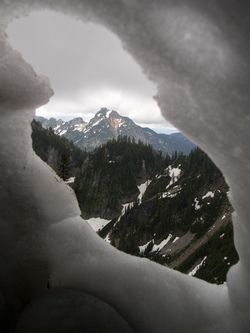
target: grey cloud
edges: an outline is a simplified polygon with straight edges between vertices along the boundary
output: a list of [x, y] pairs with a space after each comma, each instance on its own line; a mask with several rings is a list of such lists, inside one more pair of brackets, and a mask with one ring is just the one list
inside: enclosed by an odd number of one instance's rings
[[[8, 32], [12, 46], [20, 51], [26, 61], [32, 65], [37, 73], [49, 77], [53, 89], [55, 93], [50, 103], [43, 108], [51, 111], [52, 117], [60, 114], [59, 108], [61, 108], [61, 117], [68, 118], [71, 111], [72, 116], [91, 111], [96, 112], [98, 108], [105, 106], [114, 109], [126, 115], [137, 109], [137, 113], [133, 112], [134, 120], [144, 123], [164, 122], [167, 127], [169, 125], [160, 114], [159, 108], [153, 98], [156, 93], [156, 86], [146, 78], [139, 66], [123, 48], [121, 43], [117, 36], [105, 28], [93, 23], [83, 23], [65, 15], [49, 11], [32, 12], [28, 17], [16, 20], [9, 25]], [[117, 100], [116, 94], [122, 94], [121, 98]], [[155, 120], [152, 115], [158, 115]], [[112, 95], [108, 99], [107, 94]], [[144, 109], [143, 116], [140, 114]]]
[[70, 94], [79, 90], [99, 87], [103, 87], [123, 89], [143, 95], [147, 95], [154, 89], [154, 85], [146, 79], [138, 65], [134, 61], [130, 55], [122, 49], [121, 43], [117, 37], [106, 29], [92, 23], [84, 24], [80, 22], [61, 14], [46, 11], [35, 13], [27, 18], [12, 23], [8, 30], [12, 44], [22, 51], [25, 59], [32, 63], [37, 71], [50, 77], [52, 82], [52, 86], [60, 93]]

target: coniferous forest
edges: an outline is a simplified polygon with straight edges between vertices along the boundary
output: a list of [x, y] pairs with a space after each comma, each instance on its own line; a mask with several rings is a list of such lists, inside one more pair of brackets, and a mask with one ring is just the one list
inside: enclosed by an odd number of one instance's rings
[[[227, 197], [228, 187], [220, 171], [203, 151], [198, 148], [193, 149], [188, 156], [176, 151], [171, 156], [167, 155], [163, 156], [161, 151], [155, 152], [151, 146], [129, 137], [118, 137], [97, 148], [92, 152], [83, 151], [65, 138], [54, 134], [53, 129], [45, 130], [39, 122], [33, 121], [32, 126], [33, 147], [38, 156], [53, 168], [62, 179], [66, 180], [70, 177], [75, 177], [74, 183], [70, 184], [75, 191], [83, 218], [100, 217], [111, 221], [99, 231], [99, 235], [109, 241], [114, 246], [123, 251], [133, 255], [145, 257], [185, 273], [191, 272], [198, 264], [202, 262], [195, 276], [213, 283], [223, 283], [226, 279], [226, 275], [229, 268], [239, 260], [233, 242], [233, 233], [231, 217], [232, 209]], [[143, 196], [139, 199], [139, 187], [142, 183], [147, 185]], [[166, 239], [170, 239], [164, 247], [160, 247]]]

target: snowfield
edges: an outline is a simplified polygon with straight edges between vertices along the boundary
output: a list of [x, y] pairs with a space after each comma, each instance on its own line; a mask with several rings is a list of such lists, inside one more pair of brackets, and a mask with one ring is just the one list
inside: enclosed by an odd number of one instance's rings
[[100, 230], [111, 221], [109, 220], [103, 219], [99, 217], [95, 218], [91, 218], [85, 221], [91, 226], [93, 230], [97, 232], [98, 231]]

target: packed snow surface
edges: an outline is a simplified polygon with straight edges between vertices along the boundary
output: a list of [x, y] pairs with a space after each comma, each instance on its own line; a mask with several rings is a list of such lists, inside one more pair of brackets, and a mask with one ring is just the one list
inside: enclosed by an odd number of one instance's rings
[[[81, 315], [73, 323], [70, 317], [64, 291], [74, 290], [74, 305], [83, 291], [100, 299], [113, 307], [129, 324], [135, 332], [211, 332], [244, 333], [249, 330], [250, 320], [249, 306], [250, 300], [249, 276], [250, 272], [249, 244], [250, 232], [249, 222], [250, 160], [250, 116], [250, 60], [249, 46], [250, 14], [248, 1], [217, 1], [181, 0], [177, 2], [168, 0], [150, 1], [77, 0], [73, 1], [41, 0], [14, 0], [0, 2], [0, 117], [0, 170], [2, 177], [0, 185], [0, 221], [1, 225], [0, 242], [0, 289], [0, 331], [21, 333], [33, 332], [32, 323], [40, 321], [48, 326], [43, 331], [38, 323], [36, 332], [45, 333], [64, 321], [73, 325], [71, 331], [76, 331]], [[32, 148], [30, 124], [35, 114], [35, 109], [47, 103], [53, 94], [48, 78], [36, 73], [19, 52], [12, 50], [6, 31], [7, 25], [16, 17], [21, 17], [42, 10], [51, 10], [65, 14], [83, 22], [91, 21], [103, 26], [119, 38], [123, 49], [130, 53], [146, 77], [156, 84], [157, 91], [155, 97], [164, 117], [208, 153], [223, 173], [230, 187], [229, 197], [234, 209], [234, 240], [240, 259], [239, 263], [231, 268], [227, 276], [227, 285], [218, 286], [187, 276], [144, 259], [134, 257], [118, 251], [100, 238], [80, 217], [81, 213], [73, 191], [52, 172], [34, 153]], [[55, 303], [61, 305], [55, 317], [47, 316], [46, 310], [54, 308]], [[49, 296], [48, 284], [52, 291], [58, 291], [56, 301]], [[173, 175], [173, 182], [178, 178], [177, 170], [169, 170]], [[40, 27], [46, 31], [46, 25], [43, 20]], [[25, 31], [22, 39], [26, 40]]]

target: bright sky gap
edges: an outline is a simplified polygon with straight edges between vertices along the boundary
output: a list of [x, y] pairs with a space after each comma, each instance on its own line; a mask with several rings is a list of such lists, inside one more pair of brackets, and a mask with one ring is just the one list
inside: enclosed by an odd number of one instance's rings
[[104, 107], [117, 111], [123, 116], [127, 116], [142, 127], [149, 127], [159, 133], [167, 133], [177, 132], [176, 128], [164, 119], [156, 102], [153, 97], [156, 93], [156, 85], [147, 79], [139, 66], [128, 53], [123, 50], [120, 40], [112, 33], [105, 28], [92, 23], [85, 24], [65, 15], [49, 11], [33, 12], [30, 16], [12, 21], [8, 28], [8, 36], [12, 47], [22, 53], [25, 60], [32, 65], [36, 72], [49, 78], [51, 86], [55, 93], [48, 104], [41, 107], [37, 110], [37, 115], [47, 118], [53, 117], [59, 119], [67, 120], [77, 117], [81, 117], [88, 122], [100, 108]]

